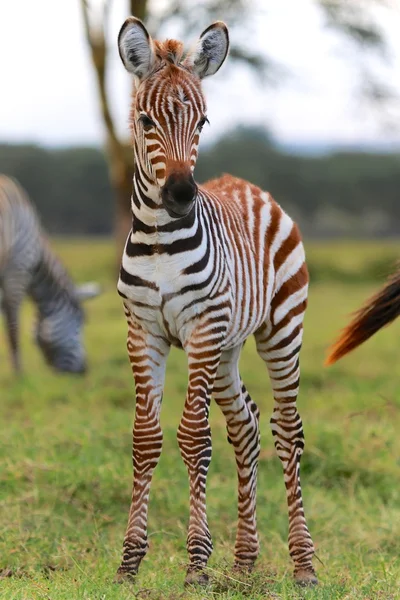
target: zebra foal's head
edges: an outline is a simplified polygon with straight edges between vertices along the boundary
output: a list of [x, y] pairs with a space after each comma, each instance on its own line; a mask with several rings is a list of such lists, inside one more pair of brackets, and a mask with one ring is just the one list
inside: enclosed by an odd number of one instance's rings
[[152, 39], [141, 21], [130, 16], [122, 26], [118, 38], [119, 53], [124, 66], [135, 78], [131, 116], [131, 123], [137, 168], [141, 171], [142, 176], [160, 188], [160, 200], [171, 217], [179, 218], [188, 214], [193, 207], [197, 192], [197, 187], [193, 178], [200, 132], [207, 121], [206, 104], [201, 88], [201, 80], [217, 72], [227, 56], [229, 45], [228, 31], [224, 23], [217, 22], [208, 27], [201, 35], [195, 47], [184, 56], [183, 44], [177, 40], [156, 41]]

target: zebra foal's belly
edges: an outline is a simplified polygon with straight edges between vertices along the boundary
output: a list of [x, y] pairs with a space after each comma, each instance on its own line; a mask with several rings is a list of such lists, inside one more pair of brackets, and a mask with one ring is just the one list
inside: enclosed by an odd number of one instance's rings
[[[177, 347], [184, 347], [195, 331], [198, 323], [202, 322], [203, 316], [207, 318], [209, 305], [216, 305], [211, 297], [204, 301], [204, 295], [198, 298], [193, 294], [176, 295], [159, 287], [157, 290], [140, 287], [132, 287], [128, 289], [122, 284], [118, 290], [123, 293], [126, 298], [125, 303], [137, 322], [148, 332], [157, 336], [161, 335], [173, 345]], [[236, 346], [243, 344], [246, 339], [258, 329], [265, 315], [256, 314], [250, 311], [243, 315], [240, 307], [236, 306], [233, 311], [229, 310], [229, 317], [225, 339], [222, 342], [222, 348], [227, 350]], [[221, 317], [221, 322], [226, 323], [226, 319]], [[227, 312], [223, 310], [221, 314]]]

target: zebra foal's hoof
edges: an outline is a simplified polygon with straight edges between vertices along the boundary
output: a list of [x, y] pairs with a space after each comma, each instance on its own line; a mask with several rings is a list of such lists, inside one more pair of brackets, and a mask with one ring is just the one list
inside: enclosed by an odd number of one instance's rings
[[313, 586], [318, 585], [318, 580], [313, 570], [299, 570], [294, 573], [294, 577], [295, 581], [299, 586], [304, 587]]
[[119, 568], [112, 582], [118, 584], [122, 584], [126, 583], [131, 584], [135, 583], [136, 577], [137, 574], [132, 572], [125, 571], [120, 569]]
[[194, 585], [203, 586], [203, 587], [209, 585], [209, 576], [202, 570], [193, 570], [189, 569], [186, 575], [184, 585], [186, 587]]
[[233, 565], [233, 569], [232, 569], [234, 573], [246, 575], [251, 573], [253, 571], [255, 562], [251, 561], [252, 562], [246, 561], [248, 562], [235, 561]]

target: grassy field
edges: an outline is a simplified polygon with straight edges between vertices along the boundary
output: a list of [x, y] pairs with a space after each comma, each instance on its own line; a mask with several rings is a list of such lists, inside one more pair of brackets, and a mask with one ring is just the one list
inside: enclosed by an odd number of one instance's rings
[[149, 520], [150, 550], [143, 563], [137, 583], [133, 588], [111, 584], [120, 559], [131, 489], [131, 432], [134, 410], [133, 383], [125, 351], [125, 322], [114, 279], [110, 275], [114, 257], [111, 243], [101, 242], [57, 243], [58, 250], [77, 280], [98, 279], [104, 287], [103, 295], [87, 304], [86, 343], [90, 359], [90, 372], [83, 378], [55, 375], [45, 366], [37, 348], [31, 342], [33, 310], [28, 302], [24, 307], [23, 324], [24, 377], [17, 381], [11, 372], [2, 329], [0, 333], [0, 596], [2, 600], [28, 600], [197, 599], [337, 599], [388, 600], [400, 597], [400, 322], [388, 327], [358, 351], [329, 370], [322, 366], [325, 350], [347, 318], [380, 283], [400, 253], [400, 244], [310, 244], [307, 248], [313, 278], [302, 355], [302, 381], [299, 405], [305, 428], [306, 448], [302, 464], [302, 483], [307, 517], [320, 562], [314, 559], [321, 585], [317, 589], [299, 590], [291, 582], [292, 565], [287, 552], [287, 516], [282, 472], [274, 451], [269, 425], [272, 402], [266, 369], [257, 356], [252, 342], [246, 345], [242, 360], [242, 376], [261, 409], [262, 446], [258, 499], [258, 523], [262, 550], [253, 576], [234, 578], [230, 570], [236, 523], [236, 477], [232, 448], [227, 444], [224, 423], [216, 406], [212, 406], [213, 456], [208, 483], [208, 514], [215, 549], [209, 564], [212, 586], [206, 590], [184, 590], [186, 525], [188, 513], [188, 486], [186, 472], [177, 448], [176, 432], [185, 397], [186, 371], [184, 354], [174, 350], [170, 356], [162, 418], [165, 437], [163, 454], [153, 482]]

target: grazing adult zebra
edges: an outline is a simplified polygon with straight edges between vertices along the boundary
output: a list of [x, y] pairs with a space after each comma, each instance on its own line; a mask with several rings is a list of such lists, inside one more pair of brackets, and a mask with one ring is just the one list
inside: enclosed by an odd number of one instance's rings
[[400, 267], [388, 280], [381, 290], [369, 299], [362, 308], [357, 311], [354, 317], [344, 330], [339, 338], [334, 344], [330, 350], [327, 358], [325, 364], [330, 365], [334, 363], [342, 357], [359, 346], [375, 334], [378, 330], [394, 321], [400, 314]]
[[188, 390], [178, 433], [180, 451], [188, 471], [190, 487], [190, 510], [187, 545], [190, 560], [185, 583], [206, 583], [205, 566], [213, 548], [206, 515], [206, 478], [211, 456], [211, 436], [208, 418], [211, 393], [226, 417], [228, 436], [235, 452], [238, 474], [238, 524], [235, 548], [235, 568], [248, 569], [254, 565], [259, 549], [256, 525], [256, 483], [259, 448], [259, 412], [241, 380], [238, 368], [240, 351], [246, 338], [254, 332], [259, 353], [268, 366], [275, 400], [271, 424], [277, 452], [283, 466], [289, 513], [289, 549], [294, 562], [294, 578], [300, 583], [317, 583], [312, 563], [314, 547], [305, 521], [299, 475], [300, 459], [304, 445], [302, 424], [296, 405], [299, 382], [299, 355], [302, 339], [302, 323], [307, 301], [308, 279], [304, 251], [298, 228], [269, 195], [247, 182], [228, 175], [198, 187], [193, 178], [199, 135], [208, 118], [200, 80], [215, 73], [225, 60], [229, 47], [228, 30], [223, 22], [214, 23], [203, 32], [195, 48], [183, 59], [183, 44], [177, 40], [153, 41], [142, 22], [130, 16], [119, 31], [118, 46], [123, 65], [134, 77], [131, 123], [135, 161], [132, 201], [133, 223], [123, 254], [118, 290], [123, 299], [128, 326], [127, 348], [136, 384], [136, 411], [133, 432], [133, 492], [122, 558], [116, 582], [134, 577], [147, 550], [147, 519], [149, 492], [153, 471], [160, 457], [162, 442], [160, 415], [166, 360], [171, 344], [185, 349], [188, 360]]
[[0, 283], [1, 303], [14, 369], [18, 372], [22, 371], [18, 339], [20, 304], [27, 293], [36, 304], [38, 309], [38, 320], [36, 330], [36, 340], [47, 362], [57, 370], [78, 373], [84, 372], [86, 368], [86, 357], [81, 337], [84, 318], [81, 300], [96, 295], [98, 291], [95, 286], [87, 284], [80, 289], [76, 288], [60, 261], [54, 254], [42, 230], [37, 213], [23, 189], [13, 180], [0, 174]]

